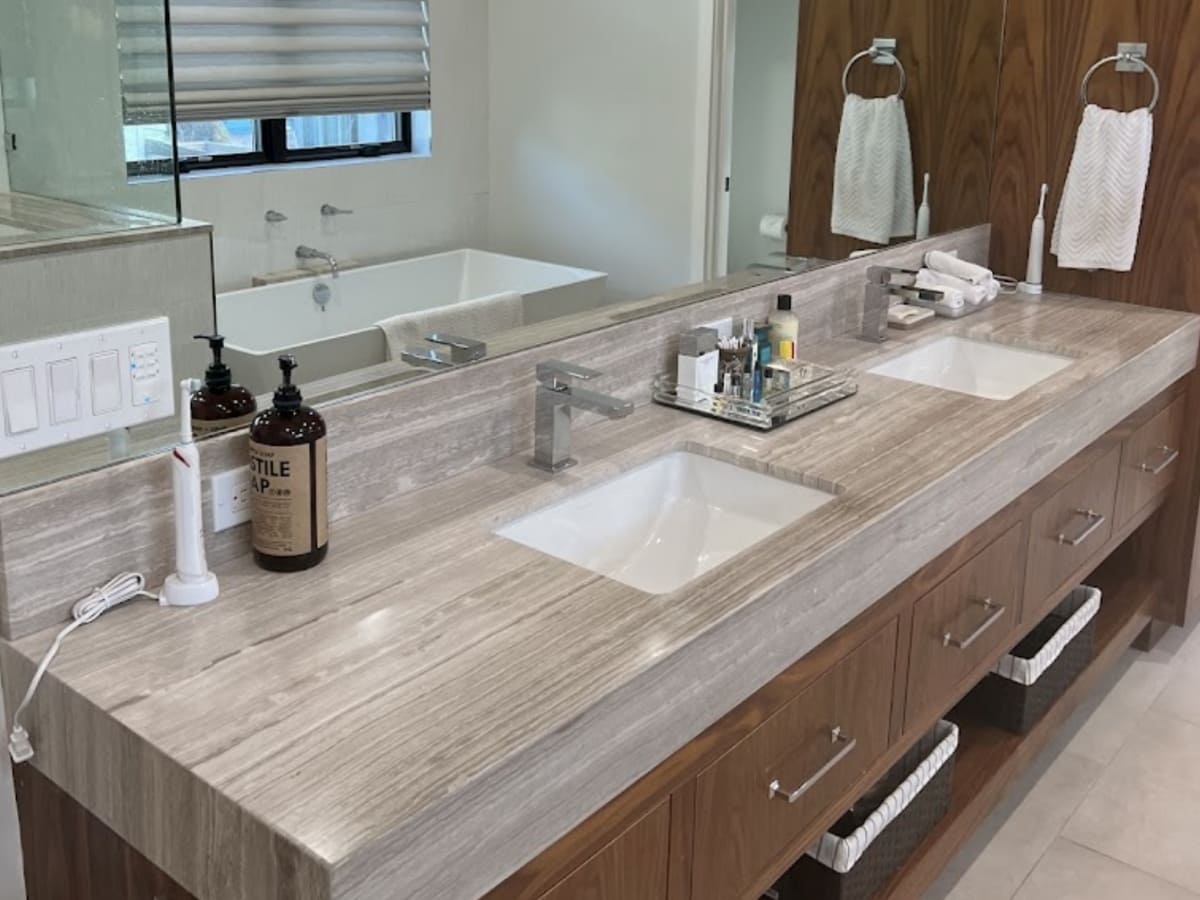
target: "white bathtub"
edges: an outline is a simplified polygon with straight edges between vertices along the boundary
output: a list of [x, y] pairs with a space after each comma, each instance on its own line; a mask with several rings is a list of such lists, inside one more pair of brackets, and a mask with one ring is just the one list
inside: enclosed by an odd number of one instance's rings
[[[309, 382], [387, 361], [387, 343], [376, 323], [393, 316], [431, 310], [511, 292], [521, 293], [524, 324], [532, 324], [602, 306], [606, 300], [607, 274], [471, 249], [465, 249], [347, 271], [335, 279], [325, 275], [268, 286], [224, 293], [217, 297], [217, 326], [227, 339], [227, 357], [237, 380], [258, 394], [272, 389], [278, 381], [277, 356], [293, 352], [300, 363], [299, 380]], [[318, 285], [328, 289], [328, 300], [323, 306], [313, 297]], [[464, 335], [487, 341], [487, 334]]]

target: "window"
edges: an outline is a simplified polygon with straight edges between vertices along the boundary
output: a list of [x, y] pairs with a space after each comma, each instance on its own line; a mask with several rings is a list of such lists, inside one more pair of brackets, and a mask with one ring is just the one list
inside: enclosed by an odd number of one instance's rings
[[[412, 113], [399, 113], [368, 113], [308, 116], [258, 120], [242, 118], [210, 121], [180, 122], [178, 128], [180, 171], [185, 172], [217, 168], [400, 154], [412, 151]], [[161, 172], [163, 162], [171, 159], [170, 125], [162, 124], [125, 126], [126, 157], [130, 175], [141, 175]]]

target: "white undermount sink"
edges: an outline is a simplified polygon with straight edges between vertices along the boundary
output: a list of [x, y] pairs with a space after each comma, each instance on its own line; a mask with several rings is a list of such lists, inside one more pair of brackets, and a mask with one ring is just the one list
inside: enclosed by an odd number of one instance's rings
[[498, 535], [648, 593], [661, 594], [675, 590], [834, 499], [833, 494], [769, 476], [683, 450], [666, 455], [496, 530]]
[[1071, 365], [1075, 361], [1068, 357], [986, 341], [954, 337], [944, 337], [888, 361], [870, 370], [869, 374], [880, 375], [992, 400], [1009, 400]]

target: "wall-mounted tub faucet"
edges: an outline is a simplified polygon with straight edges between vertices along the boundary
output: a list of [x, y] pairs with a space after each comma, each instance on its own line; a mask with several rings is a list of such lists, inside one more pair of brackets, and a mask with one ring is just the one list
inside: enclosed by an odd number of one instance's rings
[[320, 211], [322, 216], [326, 218], [344, 215], [352, 215], [355, 210], [347, 209], [343, 209], [327, 203], [322, 205]]
[[296, 248], [295, 254], [296, 258], [301, 261], [319, 260], [324, 261], [330, 266], [333, 279], [339, 278], [339, 265], [337, 260], [332, 254], [304, 245], [302, 245]]

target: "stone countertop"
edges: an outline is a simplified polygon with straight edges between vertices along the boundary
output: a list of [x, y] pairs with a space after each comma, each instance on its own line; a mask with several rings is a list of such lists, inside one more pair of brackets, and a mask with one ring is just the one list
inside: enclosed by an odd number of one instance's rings
[[[892, 356], [942, 335], [959, 334], [1075, 356], [1074, 365], [1005, 403], [860, 373], [858, 396], [766, 435], [658, 406], [641, 407], [628, 419], [576, 430], [578, 467], [553, 478], [530, 468], [523, 455], [478, 469], [335, 524], [328, 561], [311, 572], [285, 576], [259, 571], [248, 556], [218, 569], [223, 597], [208, 608], [176, 612], [134, 602], [70, 637], [41, 688], [30, 722], [40, 768], [201, 900], [253, 897], [456, 900], [477, 896], [529, 860], [919, 568], [1195, 367], [1200, 319], [1179, 313], [1051, 294], [1037, 300], [1017, 295], [962, 321], [941, 321], [874, 346], [847, 337], [804, 348], [806, 359], [863, 371]], [[683, 447], [779, 476], [837, 486], [837, 499], [674, 594], [651, 596], [492, 535], [495, 527], [662, 454]], [[10, 708], [54, 634], [55, 628], [0, 647]]]

